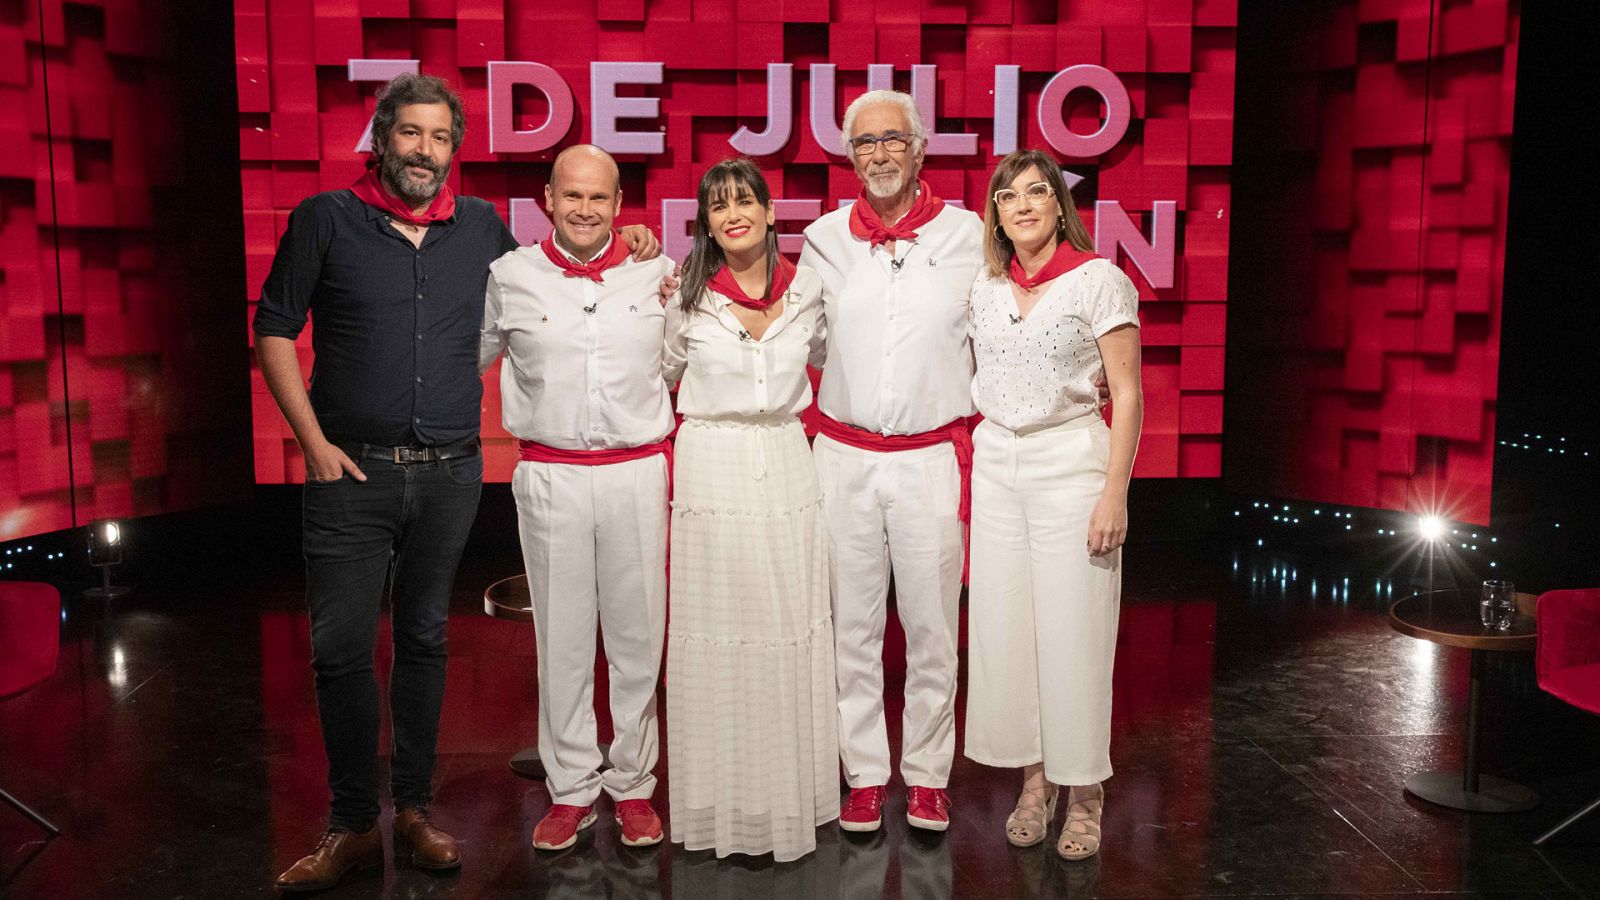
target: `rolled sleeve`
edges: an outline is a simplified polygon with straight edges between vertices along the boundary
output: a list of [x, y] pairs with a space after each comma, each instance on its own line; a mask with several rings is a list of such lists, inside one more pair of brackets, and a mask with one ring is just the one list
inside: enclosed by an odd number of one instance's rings
[[325, 213], [315, 196], [302, 202], [290, 215], [288, 225], [278, 245], [270, 272], [263, 285], [252, 328], [257, 335], [296, 338], [304, 328], [321, 278], [323, 262], [332, 238], [332, 218]]

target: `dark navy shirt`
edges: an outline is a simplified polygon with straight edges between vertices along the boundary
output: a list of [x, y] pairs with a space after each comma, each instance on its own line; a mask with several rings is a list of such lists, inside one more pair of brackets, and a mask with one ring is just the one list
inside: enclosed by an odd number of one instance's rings
[[262, 291], [253, 326], [256, 335], [296, 338], [310, 316], [314, 321], [310, 401], [328, 440], [394, 446], [413, 444], [441, 446], [478, 435], [482, 385], [477, 369], [477, 350], [489, 264], [518, 246], [491, 203], [458, 195], [453, 217], [430, 226], [419, 249], [391, 224], [386, 213], [361, 201], [349, 189], [321, 193], [304, 200], [292, 213]]

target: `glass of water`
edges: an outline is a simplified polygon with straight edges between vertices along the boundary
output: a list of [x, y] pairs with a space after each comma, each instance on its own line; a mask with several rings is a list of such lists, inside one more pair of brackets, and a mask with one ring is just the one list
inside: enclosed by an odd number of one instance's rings
[[1515, 586], [1511, 581], [1497, 580], [1487, 580], [1483, 582], [1480, 600], [1480, 621], [1484, 627], [1499, 630], [1510, 629], [1514, 615], [1514, 598]]

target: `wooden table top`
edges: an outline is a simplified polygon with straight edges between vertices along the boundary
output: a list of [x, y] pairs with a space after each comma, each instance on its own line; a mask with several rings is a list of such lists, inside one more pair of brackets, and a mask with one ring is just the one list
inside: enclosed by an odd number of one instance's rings
[[484, 612], [495, 618], [515, 621], [532, 622], [531, 595], [528, 586], [526, 575], [516, 575], [493, 583], [484, 591]]
[[1519, 592], [1514, 597], [1516, 610], [1510, 629], [1503, 631], [1483, 627], [1479, 614], [1480, 589], [1472, 588], [1417, 593], [1397, 601], [1389, 609], [1389, 622], [1394, 629], [1409, 636], [1440, 644], [1478, 650], [1506, 652], [1526, 652], [1535, 650], [1536, 595]]

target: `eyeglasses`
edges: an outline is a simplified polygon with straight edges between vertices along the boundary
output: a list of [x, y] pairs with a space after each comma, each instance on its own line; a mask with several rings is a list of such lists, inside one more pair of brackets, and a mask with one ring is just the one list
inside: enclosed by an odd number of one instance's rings
[[906, 151], [914, 139], [913, 135], [900, 132], [888, 132], [880, 136], [866, 135], [857, 137], [848, 141], [848, 145], [856, 156], [871, 156], [875, 151], [876, 145], [881, 144], [888, 153], [900, 153]]
[[1003, 211], [1011, 211], [1025, 198], [1030, 206], [1040, 206], [1055, 194], [1050, 185], [1044, 182], [1038, 182], [1029, 186], [1021, 193], [1009, 188], [997, 191], [993, 196], [997, 207]]

